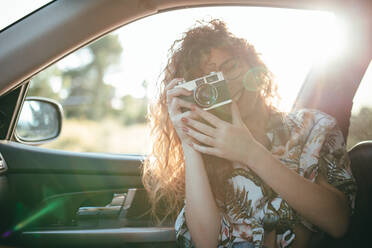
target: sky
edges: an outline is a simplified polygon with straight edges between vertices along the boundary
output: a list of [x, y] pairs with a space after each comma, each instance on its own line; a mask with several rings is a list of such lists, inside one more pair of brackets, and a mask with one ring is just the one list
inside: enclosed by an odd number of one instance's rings
[[[124, 84], [136, 82], [137, 85], [145, 79], [151, 86], [158, 77], [160, 71], [164, 68], [167, 52], [174, 40], [179, 39], [185, 31], [195, 24], [195, 20], [217, 18], [224, 20], [232, 33], [239, 37], [245, 38], [249, 43], [253, 44], [270, 70], [275, 74], [282, 100], [281, 109], [289, 111], [302, 83], [311, 67], [316, 62], [339, 53], [346, 45], [345, 34], [332, 13], [272, 8], [237, 7], [215, 7], [213, 8], [205, 8], [181, 10], [164, 13], [140, 20], [124, 27], [115, 32], [120, 38], [123, 48], [123, 55], [120, 68], [116, 73], [111, 73], [107, 81], [122, 86], [124, 92]], [[123, 78], [128, 79], [123, 84]], [[138, 90], [135, 94], [142, 94]]]
[[0, 0], [0, 30], [11, 24], [29, 13], [42, 6], [51, 1], [52, 0]]
[[[245, 38], [249, 43], [253, 44], [270, 70], [274, 73], [282, 97], [281, 110], [289, 111], [305, 77], [311, 66], [320, 61], [334, 58], [347, 49], [347, 44], [350, 37], [347, 32], [346, 26], [331, 13], [327, 12], [271, 8], [243, 7], [206, 7], [204, 8], [179, 10], [162, 13], [132, 23], [112, 32], [119, 36], [123, 49], [120, 65], [111, 69], [104, 78], [105, 82], [116, 87], [118, 96], [130, 94], [136, 97], [141, 97], [146, 94], [151, 97], [154, 91], [152, 87], [157, 80], [161, 71], [164, 67], [166, 61], [168, 50], [175, 39], [181, 38], [182, 33], [194, 25], [196, 20], [218, 18], [224, 20], [232, 33], [239, 37]], [[23, 15], [44, 4], [49, 1], [43, 0], [15, 0], [11, 1], [0, 1], [0, 29], [15, 21]], [[372, 77], [372, 65], [363, 80], [367, 82], [357, 93], [360, 103], [372, 105], [370, 98], [366, 92], [371, 92]], [[73, 65], [76, 60], [76, 56], [69, 56], [59, 63], [67, 65]], [[144, 92], [141, 85], [145, 79], [150, 85], [148, 92]], [[89, 54], [84, 55], [84, 52], [80, 52], [80, 56], [89, 60]], [[359, 107], [355, 107], [353, 111], [357, 111]]]

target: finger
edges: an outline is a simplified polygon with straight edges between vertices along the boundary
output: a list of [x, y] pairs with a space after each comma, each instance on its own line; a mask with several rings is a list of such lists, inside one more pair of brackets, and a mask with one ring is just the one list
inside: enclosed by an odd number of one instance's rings
[[169, 83], [167, 83], [164, 90], [167, 91], [173, 88], [177, 85], [180, 83], [178, 82], [182, 82], [185, 80], [182, 78], [176, 78], [172, 79]]
[[184, 133], [200, 142], [206, 145], [213, 146], [215, 145], [215, 140], [212, 138], [206, 135], [194, 130], [184, 126], [182, 129], [183, 129]]
[[174, 88], [167, 91], [167, 102], [168, 104], [172, 101], [173, 97], [176, 97], [181, 95], [188, 96], [192, 94], [192, 91], [189, 91], [184, 88]]
[[220, 119], [216, 116], [210, 113], [209, 112], [195, 106], [192, 110], [194, 112], [199, 116], [205, 120], [212, 125], [216, 127], [220, 127], [228, 123]]
[[188, 119], [187, 120], [196, 118], [197, 116], [191, 111], [185, 111], [185, 112], [175, 115], [172, 121], [174, 125], [178, 127], [182, 127], [186, 125], [185, 124], [184, 121], [181, 120], [186, 119]]
[[[291, 230], [287, 230], [283, 235], [281, 240], [280, 243], [280, 247], [285, 247], [293, 241], [295, 237], [295, 235]], [[290, 238], [287, 237], [290, 235]]]
[[216, 156], [221, 157], [221, 155], [218, 149], [213, 147], [209, 147], [201, 145], [195, 143], [191, 143], [190, 146], [197, 151], [201, 152], [202, 153]]
[[288, 240], [287, 241], [288, 245], [289, 244], [294, 240], [295, 236], [294, 232], [291, 236], [292, 237]]
[[174, 97], [170, 105], [169, 111], [174, 114], [182, 112], [181, 111], [182, 106], [184, 108], [192, 109], [194, 105], [194, 104], [185, 100], [175, 97]]
[[286, 238], [291, 232], [292, 231], [288, 230], [283, 234], [282, 239], [286, 239]]
[[291, 244], [295, 237], [295, 235], [296, 234], [292, 233], [290, 238], [291, 239], [287, 240], [283, 238], [282, 239], [280, 242], [280, 248], [284, 248], [289, 246]]
[[235, 124], [242, 124], [243, 122], [242, 118], [241, 117], [239, 109], [236, 103], [234, 102], [233, 101], [231, 105], [232, 117], [232, 123]]
[[200, 132], [205, 134], [211, 137], [215, 137], [216, 132], [215, 128], [211, 127], [211, 126], [200, 122], [196, 120], [185, 118], [183, 119], [182, 119], [185, 124], [195, 129]]

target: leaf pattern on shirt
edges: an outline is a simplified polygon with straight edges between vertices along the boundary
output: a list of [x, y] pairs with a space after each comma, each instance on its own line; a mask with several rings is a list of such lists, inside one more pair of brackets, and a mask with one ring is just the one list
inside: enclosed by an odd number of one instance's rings
[[252, 206], [252, 202], [248, 197], [248, 193], [244, 187], [242, 190], [238, 188], [234, 189], [233, 185], [229, 184], [226, 191], [226, 200], [225, 198], [226, 211], [230, 213], [233, 217], [234, 215], [234, 220], [249, 218], [251, 218], [253, 210]]
[[[334, 118], [317, 110], [304, 109], [288, 114], [275, 112], [271, 113], [270, 121], [266, 124], [266, 132], [270, 142], [269, 151], [287, 167], [310, 181], [315, 182], [319, 175], [327, 179], [330, 184], [345, 194], [349, 200], [350, 210], [354, 207], [356, 188], [356, 183], [351, 171], [349, 159], [342, 134], [338, 128]], [[283, 199], [246, 166], [234, 167], [225, 189], [226, 195], [224, 204], [220, 204], [222, 214], [221, 231], [219, 237], [219, 248], [226, 247], [233, 247], [234, 243], [243, 242], [249, 242], [256, 247], [263, 247], [264, 228], [276, 230], [278, 245], [283, 237], [283, 233], [294, 228], [296, 224], [301, 223], [314, 232], [319, 229], [302, 217]], [[188, 240], [185, 247], [193, 247], [192, 241], [185, 222], [184, 211], [177, 217], [178, 223], [176, 230], [179, 241], [181, 236]], [[291, 246], [291, 243], [286, 243], [286, 247]]]

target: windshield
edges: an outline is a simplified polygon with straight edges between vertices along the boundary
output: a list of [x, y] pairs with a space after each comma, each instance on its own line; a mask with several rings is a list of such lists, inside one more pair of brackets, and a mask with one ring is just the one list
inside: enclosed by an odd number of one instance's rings
[[1, 1], [0, 6], [0, 30], [1, 30], [12, 24], [18, 20], [34, 11], [39, 8], [52, 1], [50, 0], [14, 0], [10, 1]]

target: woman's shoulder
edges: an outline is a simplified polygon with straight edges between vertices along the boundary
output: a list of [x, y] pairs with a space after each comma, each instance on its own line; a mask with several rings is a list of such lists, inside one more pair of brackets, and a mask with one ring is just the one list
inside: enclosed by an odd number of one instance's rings
[[295, 128], [307, 129], [310, 131], [315, 128], [318, 127], [322, 129], [330, 129], [334, 128], [337, 124], [337, 122], [335, 118], [330, 115], [323, 112], [319, 110], [314, 109], [310, 109], [304, 108], [305, 109], [301, 109], [293, 111], [285, 115], [285, 121], [290, 127]]

